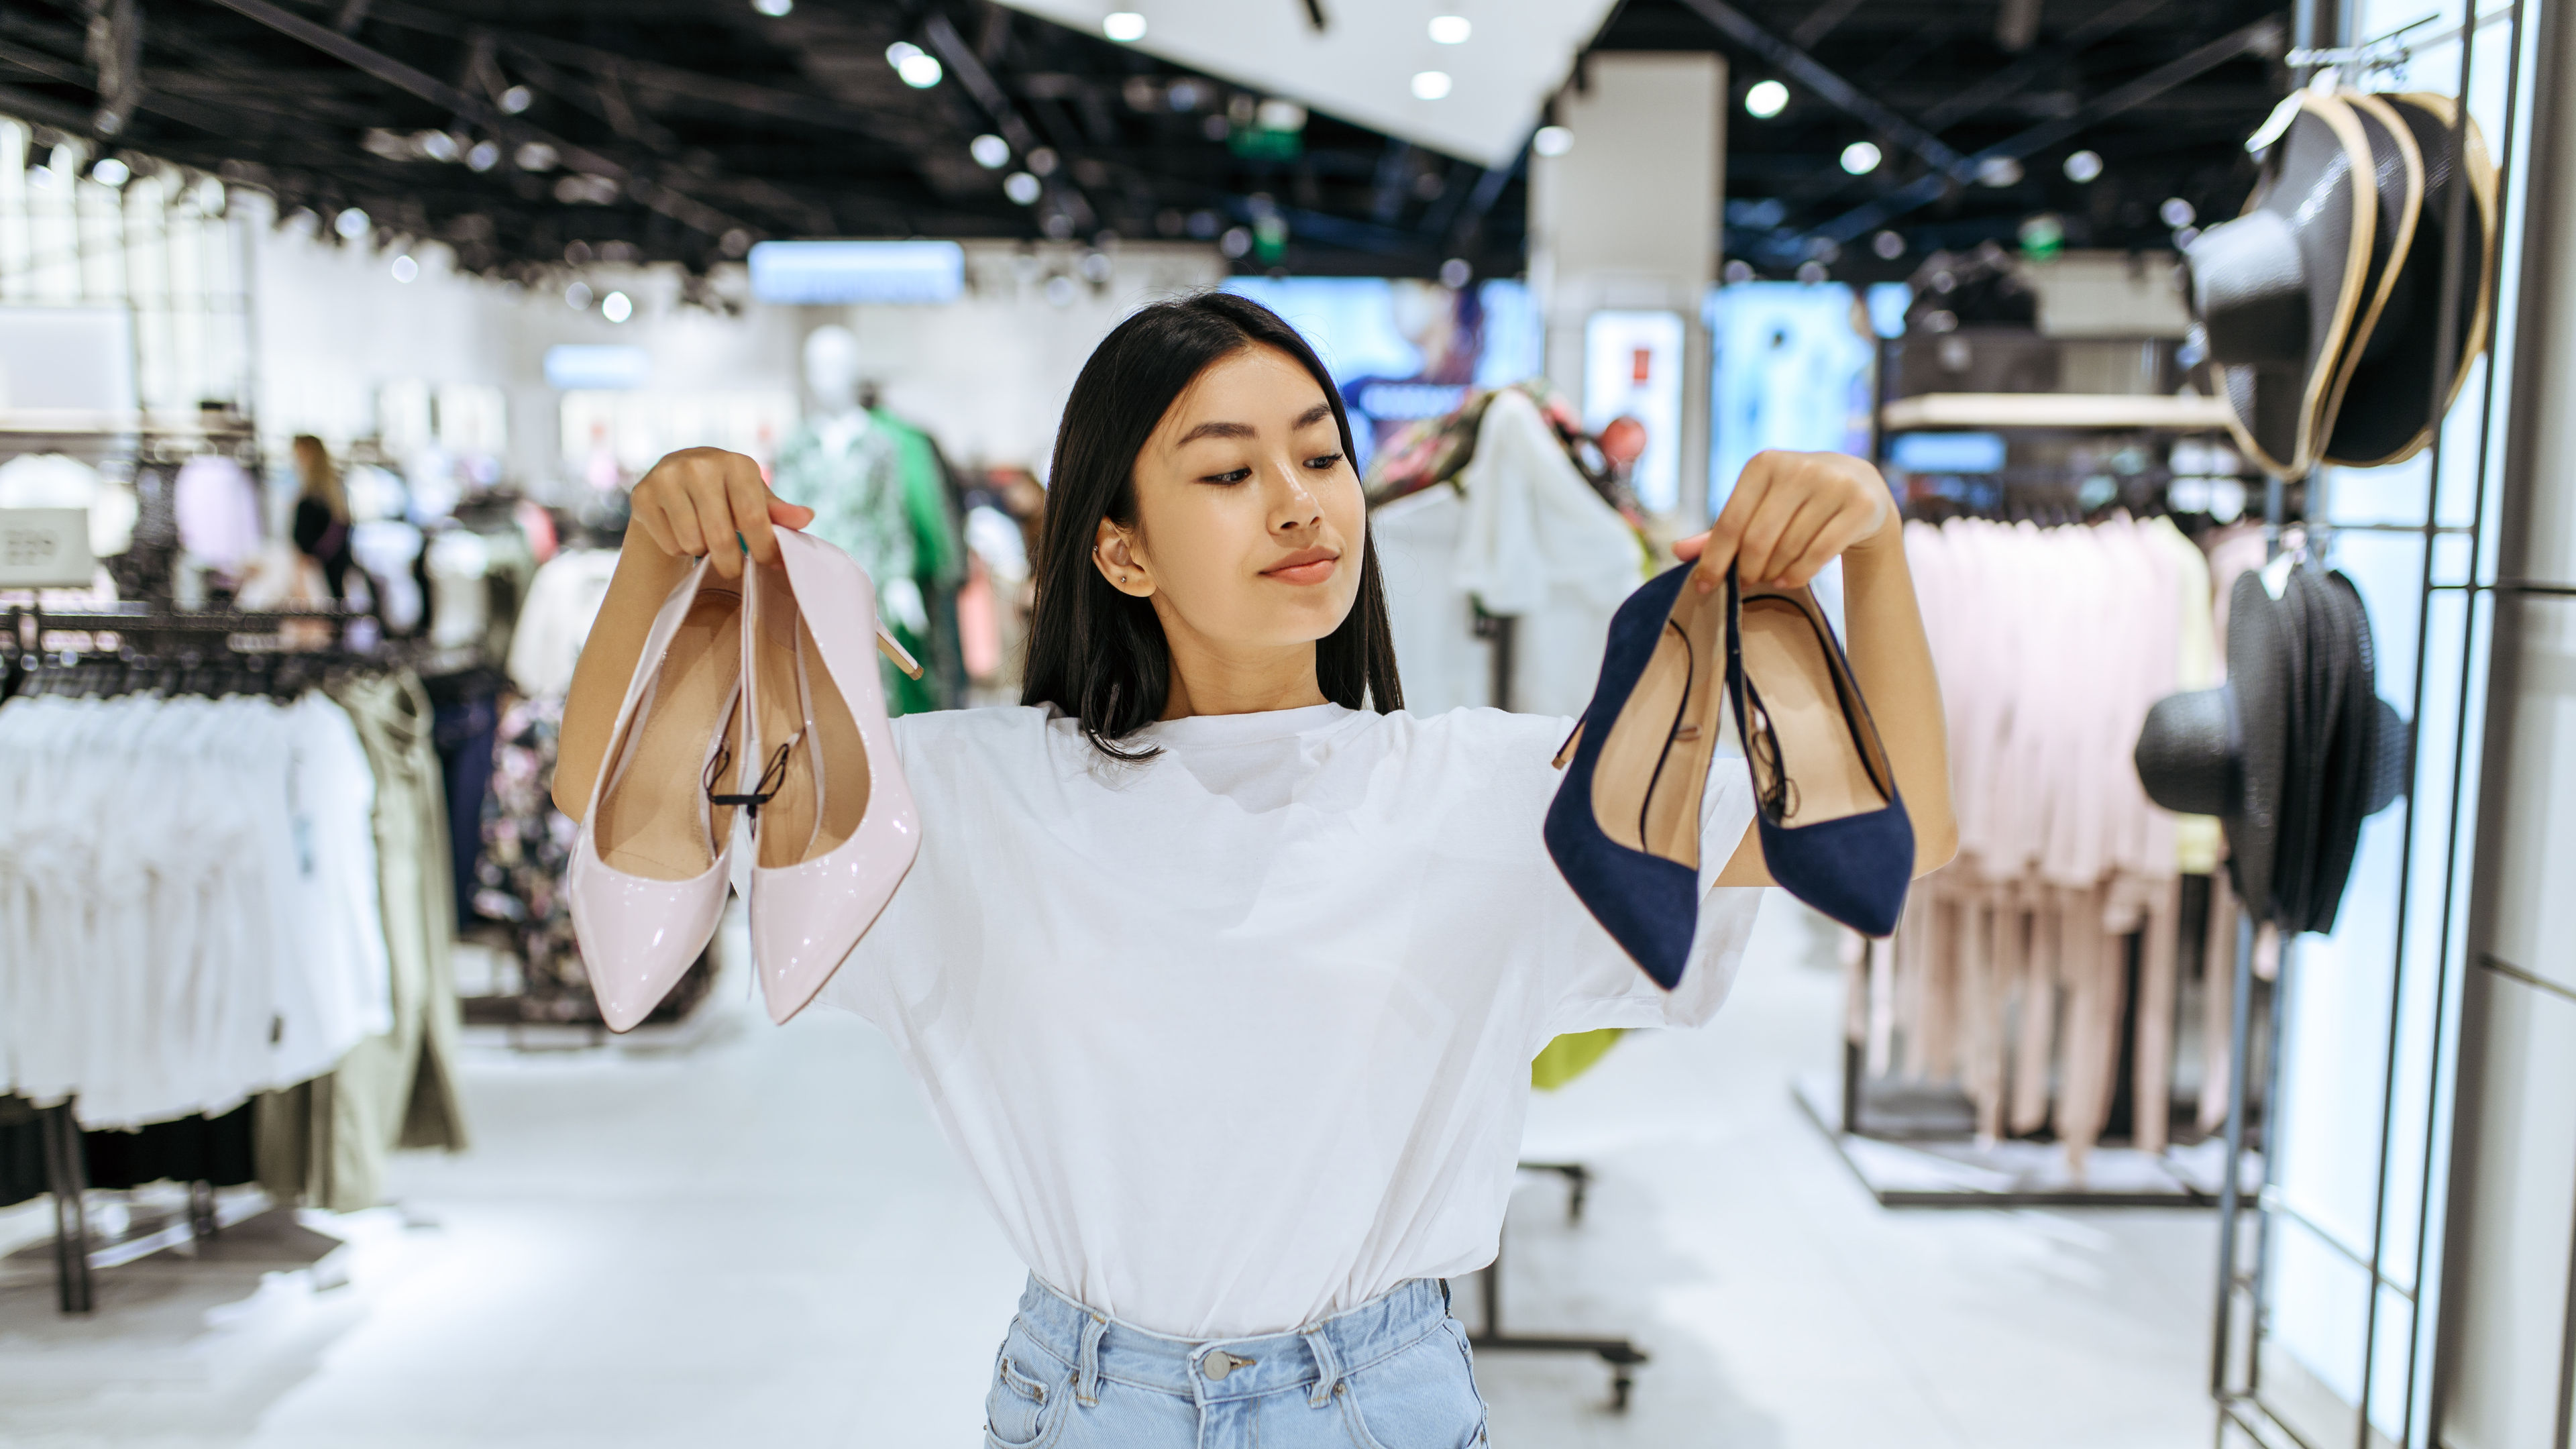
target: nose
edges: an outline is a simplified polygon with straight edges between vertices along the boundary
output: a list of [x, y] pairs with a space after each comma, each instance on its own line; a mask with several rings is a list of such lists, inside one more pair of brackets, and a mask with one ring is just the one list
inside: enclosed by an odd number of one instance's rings
[[1303, 470], [1292, 461], [1278, 472], [1284, 484], [1275, 491], [1270, 524], [1276, 533], [1291, 534], [1300, 530], [1319, 528], [1322, 522], [1320, 502], [1311, 488]]

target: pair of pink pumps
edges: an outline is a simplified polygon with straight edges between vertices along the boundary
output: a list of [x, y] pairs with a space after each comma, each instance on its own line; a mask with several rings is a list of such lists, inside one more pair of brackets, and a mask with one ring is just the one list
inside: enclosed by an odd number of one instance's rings
[[621, 1033], [642, 1022], [700, 956], [720, 920], [732, 875], [735, 810], [748, 810], [754, 859], [749, 894], [751, 946], [768, 1013], [781, 1025], [810, 1002], [884, 908], [916, 857], [920, 834], [912, 796], [896, 762], [872, 641], [912, 675], [919, 668], [877, 623], [873, 582], [845, 552], [801, 533], [780, 529], [781, 566], [746, 565], [738, 584], [700, 560], [660, 608], [627, 691], [573, 851], [566, 887], [576, 933], [605, 1023]]

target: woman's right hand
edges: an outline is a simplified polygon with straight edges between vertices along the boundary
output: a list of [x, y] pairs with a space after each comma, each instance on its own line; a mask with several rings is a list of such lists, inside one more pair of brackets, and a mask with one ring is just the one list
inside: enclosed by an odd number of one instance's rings
[[703, 446], [667, 454], [634, 486], [630, 496], [631, 518], [663, 552], [675, 558], [711, 558], [716, 572], [727, 580], [741, 577], [744, 546], [762, 565], [777, 565], [781, 558], [772, 527], [803, 528], [815, 518], [814, 510], [779, 499], [770, 491], [757, 464], [747, 456]]

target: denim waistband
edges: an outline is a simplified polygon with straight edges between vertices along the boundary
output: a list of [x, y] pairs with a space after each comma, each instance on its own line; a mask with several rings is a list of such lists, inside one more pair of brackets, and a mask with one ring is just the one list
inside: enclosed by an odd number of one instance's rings
[[[1448, 1315], [1446, 1286], [1439, 1279], [1412, 1279], [1355, 1308], [1293, 1331], [1244, 1337], [1191, 1340], [1155, 1333], [1123, 1322], [1078, 1303], [1032, 1276], [1018, 1305], [1019, 1323], [1034, 1341], [1072, 1370], [1079, 1397], [1094, 1398], [1093, 1378], [1110, 1379], [1207, 1403], [1302, 1388], [1320, 1402], [1342, 1378], [1408, 1347], [1441, 1326]], [[1212, 1377], [1210, 1355], [1224, 1352], [1223, 1373]]]

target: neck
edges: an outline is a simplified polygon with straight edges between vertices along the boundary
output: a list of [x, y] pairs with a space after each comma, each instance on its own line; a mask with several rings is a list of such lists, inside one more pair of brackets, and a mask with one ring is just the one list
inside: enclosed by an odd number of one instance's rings
[[1315, 644], [1252, 648], [1224, 645], [1195, 634], [1156, 599], [1171, 657], [1171, 679], [1161, 719], [1256, 713], [1305, 707], [1328, 702], [1317, 681]]

